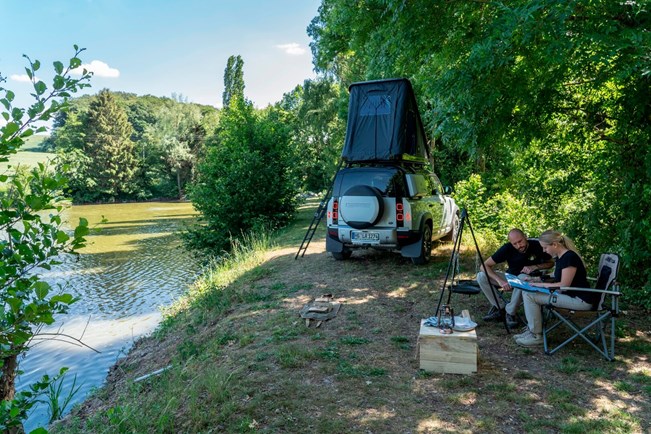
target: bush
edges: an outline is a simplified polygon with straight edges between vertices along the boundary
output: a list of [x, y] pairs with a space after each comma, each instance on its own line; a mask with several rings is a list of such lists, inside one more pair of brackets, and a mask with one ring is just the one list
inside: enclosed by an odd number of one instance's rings
[[215, 255], [229, 249], [231, 237], [239, 238], [241, 234], [265, 228], [276, 228], [286, 223], [293, 216], [297, 203], [298, 182], [294, 170], [294, 155], [290, 139], [290, 132], [283, 121], [283, 112], [270, 108], [257, 112], [248, 101], [234, 99], [221, 117], [217, 132], [210, 142], [205, 160], [199, 165], [198, 176], [190, 191], [190, 197], [197, 210], [201, 213], [200, 225], [189, 230], [184, 236], [188, 247]]

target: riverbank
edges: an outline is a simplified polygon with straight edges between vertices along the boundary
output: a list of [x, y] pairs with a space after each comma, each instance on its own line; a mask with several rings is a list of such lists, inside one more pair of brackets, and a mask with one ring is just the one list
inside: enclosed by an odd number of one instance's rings
[[[427, 374], [419, 370], [416, 349], [419, 320], [433, 315], [452, 246], [443, 243], [434, 250], [432, 264], [417, 268], [399, 255], [367, 252], [342, 263], [326, 256], [322, 231], [318, 231], [304, 258], [293, 259], [315, 209], [303, 206], [296, 222], [270, 240], [260, 239], [254, 248], [241, 247], [231, 260], [203, 276], [189, 297], [178, 305], [154, 335], [138, 341], [132, 351], [111, 370], [105, 387], [72, 412], [54, 432], [307, 432], [388, 433], [421, 432], [648, 432], [651, 427], [651, 362], [651, 320], [633, 308], [627, 309], [618, 321], [617, 361], [607, 362], [581, 342], [552, 356], [545, 356], [540, 349], [518, 348], [500, 324], [481, 322], [488, 303], [479, 296], [454, 296], [455, 309], [467, 309], [478, 323], [479, 371], [470, 376]], [[297, 313], [306, 302], [328, 292], [343, 305], [337, 316], [317, 328], [307, 326]], [[474, 254], [464, 251], [465, 266], [474, 265]], [[162, 369], [162, 373], [134, 381]]]

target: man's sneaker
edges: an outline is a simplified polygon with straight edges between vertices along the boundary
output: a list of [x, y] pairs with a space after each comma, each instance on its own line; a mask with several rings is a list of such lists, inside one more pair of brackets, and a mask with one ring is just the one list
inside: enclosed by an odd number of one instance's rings
[[501, 310], [494, 306], [492, 306], [488, 313], [483, 318], [484, 321], [494, 321], [501, 320], [503, 317], [504, 311]]
[[519, 322], [518, 318], [514, 315], [506, 314], [506, 323], [508, 328], [511, 329], [512, 329], [518, 326]]
[[543, 344], [543, 339], [542, 335], [534, 333], [530, 331], [521, 337], [516, 339], [516, 344], [526, 347], [537, 346]]

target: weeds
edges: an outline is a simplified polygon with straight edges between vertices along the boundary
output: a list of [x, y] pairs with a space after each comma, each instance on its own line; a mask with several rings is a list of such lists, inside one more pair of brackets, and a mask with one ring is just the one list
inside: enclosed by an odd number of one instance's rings
[[347, 361], [341, 361], [337, 367], [337, 372], [341, 375], [347, 377], [375, 377], [382, 376], [386, 375], [386, 369], [380, 368], [359, 364], [353, 364]]
[[278, 359], [279, 365], [283, 368], [298, 368], [306, 365], [310, 361], [316, 357], [313, 352], [303, 347], [296, 345], [286, 345], [279, 348], [276, 353], [276, 358]]
[[526, 371], [518, 371], [514, 374], [514, 378], [516, 379], [523, 380], [530, 380], [535, 378], [532, 374]]
[[639, 420], [633, 416], [620, 410], [613, 410], [608, 412], [604, 412], [601, 417], [595, 418], [575, 418], [562, 427], [563, 432], [571, 434], [598, 433], [623, 433], [642, 432], [640, 425]]
[[626, 381], [616, 381], [614, 384], [614, 388], [619, 391], [626, 392], [631, 392], [635, 389], [634, 386], [630, 383]]
[[72, 383], [67, 393], [63, 396], [63, 388], [67, 370], [62, 370], [61, 375], [54, 381], [49, 384], [45, 395], [46, 399], [44, 400], [48, 407], [50, 415], [49, 422], [51, 423], [57, 420], [61, 419], [71, 401], [81, 388], [82, 384], [77, 385], [77, 375], [75, 374], [72, 380]]
[[359, 337], [351, 336], [345, 336], [341, 338], [340, 337], [340, 342], [345, 345], [352, 345], [350, 346], [359, 345], [363, 345], [372, 342], [368, 339]]
[[409, 350], [411, 349], [410, 342], [409, 338], [408, 338], [404, 336], [392, 336], [390, 340], [394, 345], [403, 350]]
[[568, 374], [575, 374], [581, 370], [581, 366], [579, 362], [576, 358], [572, 357], [567, 357], [562, 360], [559, 369], [562, 372]]

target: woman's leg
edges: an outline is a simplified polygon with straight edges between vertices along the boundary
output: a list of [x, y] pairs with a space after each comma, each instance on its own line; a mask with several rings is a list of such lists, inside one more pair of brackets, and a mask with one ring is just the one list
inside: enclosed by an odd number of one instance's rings
[[587, 310], [591, 309], [591, 304], [583, 301], [583, 300], [560, 293], [551, 295], [535, 292], [524, 292], [523, 296], [525, 313], [530, 331], [537, 335], [542, 333], [542, 306], [550, 303], [555, 306], [568, 309]]
[[542, 313], [541, 306], [549, 302], [550, 296], [547, 294], [536, 292], [523, 292], [524, 310], [529, 329], [533, 333], [537, 335], [542, 334]]

